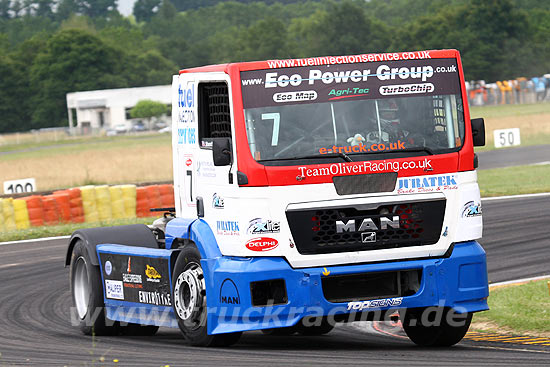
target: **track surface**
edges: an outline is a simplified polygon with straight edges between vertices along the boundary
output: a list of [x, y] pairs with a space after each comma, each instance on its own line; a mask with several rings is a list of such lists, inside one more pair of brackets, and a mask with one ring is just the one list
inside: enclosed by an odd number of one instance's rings
[[[245, 333], [237, 345], [226, 349], [205, 349], [186, 346], [176, 329], [161, 329], [155, 337], [100, 337], [93, 341], [71, 325], [68, 269], [63, 268], [66, 240], [45, 241], [0, 246], [0, 277], [1, 281], [0, 324], [0, 366], [22, 365], [59, 366], [103, 365], [136, 366], [181, 366], [185, 365], [204, 366], [301, 365], [330, 366], [371, 364], [404, 366], [446, 365], [474, 366], [487, 365], [550, 365], [550, 348], [482, 342], [464, 341], [449, 349], [424, 349], [415, 347], [408, 339], [372, 332], [372, 323], [358, 326], [346, 325], [338, 327], [326, 337], [280, 337], [266, 336], [258, 332]], [[550, 253], [548, 249], [547, 219], [550, 215], [550, 197], [540, 198], [488, 201], [483, 203], [485, 226], [483, 244], [487, 250], [490, 282], [495, 282], [550, 273]]]
[[550, 145], [539, 145], [535, 146], [524, 146], [486, 151], [477, 153], [479, 157], [479, 169], [487, 169], [536, 164], [550, 164]]

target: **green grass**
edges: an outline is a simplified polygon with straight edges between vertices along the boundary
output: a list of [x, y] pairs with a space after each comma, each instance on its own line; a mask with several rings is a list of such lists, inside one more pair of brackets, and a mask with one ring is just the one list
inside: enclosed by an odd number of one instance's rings
[[23, 229], [11, 231], [0, 232], [0, 242], [14, 241], [21, 240], [41, 238], [58, 236], [71, 235], [75, 230], [84, 228], [116, 226], [130, 224], [152, 224], [153, 221], [160, 217], [156, 216], [156, 217], [125, 219], [105, 221], [93, 223], [81, 223], [75, 224], [73, 223], [49, 226], [33, 227], [27, 229]]
[[550, 113], [550, 103], [538, 103], [536, 104], [517, 104], [486, 106], [480, 106], [470, 107], [470, 112], [471, 118], [483, 117], [484, 118], [493, 118], [515, 116], [521, 116], [539, 114]]
[[481, 196], [484, 197], [513, 195], [546, 192], [550, 192], [550, 165], [538, 165], [536, 166], [521, 166], [502, 168], [483, 170], [478, 170], [478, 183], [480, 187]]
[[475, 314], [475, 322], [489, 322], [497, 325], [503, 329], [517, 333], [525, 332], [550, 333], [550, 297], [549, 290], [547, 285], [548, 279], [515, 286], [500, 288], [491, 291], [488, 300], [490, 310]]

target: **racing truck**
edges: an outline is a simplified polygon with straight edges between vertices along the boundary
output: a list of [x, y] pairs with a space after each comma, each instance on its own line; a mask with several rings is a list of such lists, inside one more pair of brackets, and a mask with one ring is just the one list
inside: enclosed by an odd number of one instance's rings
[[461, 61], [458, 50], [435, 50], [413, 52], [364, 54], [221, 64], [181, 70], [172, 80], [172, 141], [175, 208], [158, 208], [165, 213], [151, 224], [77, 230], [70, 239], [64, 265], [69, 266], [74, 320], [85, 335], [126, 334], [152, 335], [161, 327], [179, 328], [188, 344], [199, 346], [227, 346], [236, 342], [244, 331], [260, 330], [268, 334], [323, 335], [339, 323], [376, 320], [400, 322], [411, 341], [422, 346], [451, 346], [460, 341], [468, 330], [473, 313], [487, 309], [488, 283], [485, 252], [477, 241], [482, 235], [482, 211], [476, 171], [478, 160], [473, 147], [485, 145], [484, 119], [470, 119]]

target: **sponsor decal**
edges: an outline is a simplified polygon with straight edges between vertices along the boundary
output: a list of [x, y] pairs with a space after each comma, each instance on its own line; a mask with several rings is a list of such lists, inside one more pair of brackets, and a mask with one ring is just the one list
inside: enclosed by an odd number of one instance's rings
[[[267, 61], [270, 68], [279, 68], [305, 66], [330, 65], [353, 63], [388, 61], [390, 61], [424, 59], [431, 59], [430, 51], [418, 51], [416, 52], [386, 53], [374, 54], [366, 54], [343, 56], [335, 56], [317, 57], [298, 59], [274, 60]], [[247, 85], [245, 83], [243, 79], [243, 85]]]
[[196, 131], [195, 127], [187, 126], [195, 123], [195, 112], [196, 108], [195, 99], [195, 93], [194, 84], [188, 84], [189, 88], [184, 88], [179, 84], [178, 91], [178, 120], [180, 125], [177, 130], [178, 140], [178, 144], [182, 145], [185, 144], [196, 144]]
[[399, 194], [404, 193], [414, 193], [431, 192], [445, 190], [451, 190], [458, 189], [457, 180], [457, 176], [454, 174], [450, 175], [445, 175], [424, 177], [408, 178], [400, 178], [398, 181], [397, 191]]
[[104, 266], [105, 272], [107, 275], [111, 275], [112, 269], [112, 263], [110, 261], [106, 261]]
[[333, 97], [329, 98], [329, 100], [333, 100], [345, 98], [358, 97], [368, 95], [369, 91], [369, 88], [361, 88], [353, 87], [355, 88], [339, 89], [331, 89], [328, 95]]
[[278, 245], [278, 241], [275, 239], [267, 237], [261, 237], [259, 238], [255, 238], [250, 240], [245, 244], [246, 248], [252, 251], [260, 252], [269, 251], [275, 249]]
[[202, 140], [201, 141], [201, 147], [204, 148], [210, 148], [210, 150], [213, 146], [213, 142], [212, 141]]
[[416, 95], [453, 94], [460, 93], [460, 84], [456, 59], [450, 58], [426, 59], [415, 58], [414, 60], [407, 60], [366, 63], [351, 63], [334, 66], [324, 65], [281, 68], [276, 70], [254, 70], [241, 72], [243, 99], [244, 109], [282, 105], [280, 103], [301, 104], [322, 103], [350, 99], [372, 99], [385, 98], [395, 95]]
[[279, 103], [290, 102], [311, 101], [317, 99], [317, 92], [313, 91], [296, 91], [294, 92], [289, 92], [275, 93], [273, 96], [273, 101]]
[[249, 222], [249, 225], [247, 231], [248, 234], [255, 234], [276, 233], [280, 232], [280, 221], [273, 221], [268, 219], [256, 218]]
[[403, 297], [397, 298], [391, 298], [374, 300], [362, 301], [356, 301], [348, 302], [347, 306], [347, 310], [361, 311], [365, 309], [374, 308], [387, 307], [396, 306], [400, 306], [402, 303]]
[[198, 175], [207, 178], [215, 178], [216, 176], [215, 168], [213, 164], [213, 162], [203, 161], [199, 161], [198, 164], [197, 171]]
[[189, 157], [185, 162], [186, 166], [188, 167], [192, 165], [192, 161]]
[[393, 95], [412, 94], [431, 93], [436, 89], [432, 83], [423, 83], [421, 84], [410, 84], [402, 85], [380, 86], [380, 95]]
[[[122, 299], [128, 302], [143, 303], [144, 299], [148, 304], [170, 305], [170, 296], [165, 296], [171, 293], [170, 278], [165, 275], [169, 274], [169, 257], [153, 257], [107, 253], [99, 252], [99, 260], [104, 265], [108, 260], [112, 266], [112, 270], [110, 275], [104, 273], [105, 285], [105, 293], [106, 297], [114, 299]], [[107, 284], [111, 284], [111, 288], [108, 289]]]
[[145, 273], [147, 277], [147, 281], [149, 282], [158, 283], [160, 282], [161, 276], [157, 270], [153, 267], [147, 264], [146, 263], [146, 268]]
[[131, 257], [128, 257], [127, 266], [127, 272], [122, 274], [122, 278], [125, 287], [140, 288], [142, 287], [137, 286], [132, 286], [128, 284], [141, 284], [142, 282], [142, 276], [139, 274], [133, 274], [132, 272]]
[[222, 197], [216, 193], [214, 193], [213, 196], [212, 203], [212, 207], [216, 209], [224, 209], [224, 201], [223, 197]]
[[482, 215], [482, 210], [481, 203], [479, 202], [470, 201], [465, 204], [464, 205], [462, 211], [462, 217], [464, 218], [468, 218], [480, 216]]
[[139, 302], [141, 303], [150, 304], [158, 306], [172, 306], [171, 299], [171, 294], [162, 292], [154, 291], [139, 291]]
[[382, 143], [369, 145], [365, 145], [361, 143], [357, 145], [347, 146], [337, 146], [333, 145], [332, 147], [324, 148], [319, 148], [319, 154], [343, 153], [359, 153], [363, 152], [365, 153], [373, 151], [377, 151], [398, 150], [405, 149], [405, 143], [399, 139], [397, 142], [393, 142], [386, 144]]
[[404, 170], [420, 168], [423, 169], [432, 169], [431, 160], [426, 158], [419, 161], [407, 161], [403, 162], [391, 161], [369, 161], [353, 163], [338, 163], [330, 164], [328, 167], [318, 168], [298, 167], [300, 176], [305, 177], [330, 176], [337, 175], [363, 174], [367, 173], [386, 172], [390, 171], [397, 172]]
[[105, 279], [105, 290], [106, 298], [121, 300], [124, 300], [124, 290], [122, 281], [116, 280]]
[[236, 221], [217, 221], [216, 224], [217, 230], [217, 234], [220, 235], [240, 235], [239, 223]]
[[240, 305], [241, 302], [238, 290], [234, 282], [231, 279], [227, 278], [223, 282], [220, 288], [219, 301], [221, 304]]
[[[339, 220], [335, 221], [336, 229], [336, 233], [351, 232], [361, 232], [381, 230], [385, 230], [389, 227], [396, 229], [400, 228], [400, 218], [396, 215], [391, 216], [382, 216], [378, 218], [364, 218], [360, 220], [351, 219], [346, 222]], [[375, 242], [373, 241], [362, 241], [365, 242]], [[375, 223], [375, 219], [377, 220], [378, 224]], [[374, 240], [376, 237], [374, 235]]]

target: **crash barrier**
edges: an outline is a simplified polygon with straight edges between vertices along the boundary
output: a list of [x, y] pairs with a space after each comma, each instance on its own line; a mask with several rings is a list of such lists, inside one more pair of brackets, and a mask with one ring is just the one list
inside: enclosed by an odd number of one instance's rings
[[103, 185], [90, 185], [81, 187], [55, 191], [49, 195], [33, 195], [16, 199], [10, 198], [0, 198], [0, 231], [7, 231], [47, 225], [53, 225], [67, 223], [99, 222], [114, 219], [121, 219], [153, 216], [150, 209], [164, 207], [174, 207], [174, 198], [173, 185], [168, 184], [139, 187], [132, 185], [117, 185], [113, 186]]

